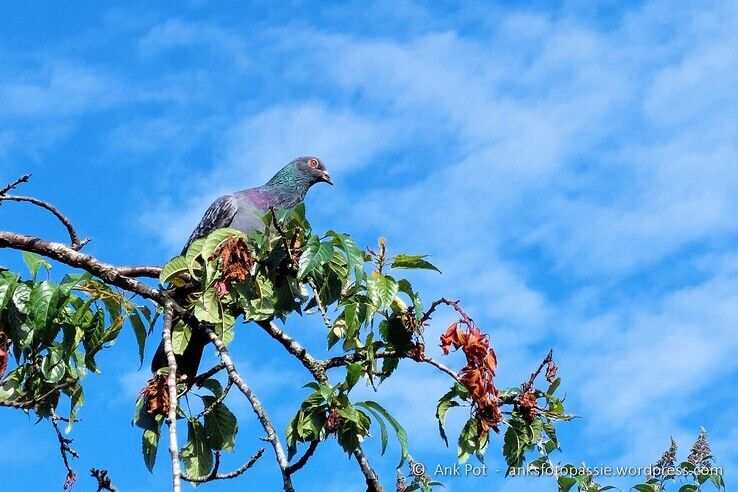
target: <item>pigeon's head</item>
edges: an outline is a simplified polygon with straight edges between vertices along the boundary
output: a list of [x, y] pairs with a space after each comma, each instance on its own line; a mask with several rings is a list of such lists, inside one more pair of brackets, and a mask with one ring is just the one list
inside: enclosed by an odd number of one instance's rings
[[322, 161], [316, 157], [310, 156], [297, 158], [291, 163], [299, 173], [301, 177], [311, 185], [320, 182], [325, 182], [332, 185], [333, 182]]

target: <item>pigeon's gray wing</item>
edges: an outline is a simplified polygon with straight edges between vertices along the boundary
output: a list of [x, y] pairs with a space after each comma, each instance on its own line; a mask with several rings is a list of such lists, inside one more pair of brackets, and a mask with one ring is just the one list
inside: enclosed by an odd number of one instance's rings
[[213, 202], [207, 210], [200, 222], [192, 233], [185, 246], [182, 252], [183, 255], [191, 243], [197, 239], [204, 237], [213, 231], [220, 228], [229, 227], [234, 217], [238, 211], [238, 202], [233, 195], [224, 195]]

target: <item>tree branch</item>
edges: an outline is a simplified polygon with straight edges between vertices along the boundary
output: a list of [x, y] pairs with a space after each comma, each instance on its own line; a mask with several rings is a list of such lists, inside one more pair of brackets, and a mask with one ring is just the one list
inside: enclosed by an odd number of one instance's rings
[[90, 472], [92, 477], [96, 478], [98, 485], [97, 492], [105, 491], [112, 492], [118, 492], [117, 488], [113, 485], [111, 480], [108, 475], [108, 471], [103, 469], [102, 470], [94, 468], [91, 468]]
[[303, 365], [313, 376], [316, 380], [323, 383], [327, 381], [327, 377], [325, 373], [325, 368], [321, 362], [313, 357], [305, 348], [287, 334], [275, 324], [270, 321], [257, 321], [256, 323], [273, 338], [279, 342], [285, 349], [300, 361]]
[[70, 238], [71, 244], [71, 248], [78, 252], [84, 245], [90, 242], [89, 238], [80, 240], [79, 236], [70, 219], [60, 212], [60, 210], [47, 202], [34, 197], [0, 194], [0, 202], [4, 201], [27, 202], [45, 209], [52, 213], [64, 226], [66, 228]]
[[8, 248], [32, 252], [60, 262], [70, 266], [82, 269], [110, 284], [154, 301], [161, 305], [164, 305], [165, 296], [158, 290], [144, 283], [123, 274], [116, 266], [102, 262], [94, 257], [87, 255], [61, 243], [47, 241], [34, 237], [6, 231], [0, 231], [0, 248]]
[[[185, 474], [181, 474], [181, 478], [186, 481], [194, 483], [204, 483], [217, 480], [224, 480], [236, 478], [247, 471], [261, 458], [265, 451], [265, 448], [260, 448], [245, 464], [232, 472], [224, 474], [218, 474], [217, 471], [218, 465], [213, 469], [213, 473], [207, 476], [199, 477], [190, 477]], [[216, 461], [218, 456], [216, 453]]]
[[74, 440], [67, 438], [65, 438], [59, 428], [59, 421], [63, 419], [54, 413], [51, 418], [51, 421], [60, 445], [60, 452], [64, 465], [67, 470], [67, 473], [63, 487], [66, 490], [70, 489], [76, 480], [77, 477], [69, 462], [69, 456], [75, 458], [79, 458], [79, 454], [69, 446]]
[[367, 492], [383, 492], [382, 485], [360, 446], [353, 453], [356, 458], [362, 472], [364, 474], [367, 487]]
[[253, 410], [267, 435], [266, 440], [271, 443], [274, 450], [276, 459], [282, 475], [283, 481], [283, 487], [285, 492], [294, 492], [294, 488], [291, 482], [290, 476], [287, 472], [288, 466], [288, 462], [280, 441], [272, 423], [258, 398], [238, 373], [227, 349], [211, 327], [206, 325], [202, 325], [211, 341], [215, 346], [221, 360], [225, 365], [229, 377], [250, 402]]
[[163, 333], [164, 347], [167, 358], [169, 373], [167, 379], [167, 383], [169, 395], [168, 423], [169, 431], [169, 449], [171, 457], [172, 479], [172, 486], [173, 492], [181, 492], [181, 487], [180, 479], [181, 473], [179, 459], [179, 452], [176, 427], [177, 423], [178, 394], [177, 393], [177, 375], [176, 377], [177, 365], [176, 358], [173, 350], [171, 337], [172, 333], [172, 326], [173, 308], [170, 301], [166, 301], [164, 307], [164, 320]]
[[28, 181], [31, 176], [30, 172], [29, 174], [24, 175], [0, 189], [0, 197], [7, 194], [7, 192], [13, 189], [19, 185], [19, 184], [28, 182]]
[[289, 474], [293, 474], [302, 468], [312, 456], [316, 450], [320, 442], [321, 441], [315, 440], [311, 441], [307, 449], [303, 455], [295, 462], [288, 467], [287, 471]]

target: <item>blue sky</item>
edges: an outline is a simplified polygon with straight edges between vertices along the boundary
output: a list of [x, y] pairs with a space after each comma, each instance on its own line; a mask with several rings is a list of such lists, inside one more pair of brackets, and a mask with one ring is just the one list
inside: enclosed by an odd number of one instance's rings
[[[500, 385], [519, 385], [551, 346], [555, 349], [569, 409], [583, 418], [562, 427], [563, 460], [600, 465], [649, 465], [675, 436], [685, 451], [704, 424], [729, 483], [736, 472], [734, 409], [738, 406], [738, 220], [738, 91], [738, 9], [734, 2], [552, 2], [510, 3], [319, 2], [200, 2], [126, 2], [115, 7], [89, 1], [72, 9], [57, 2], [0, 5], [0, 173], [3, 183], [27, 171], [35, 175], [24, 191], [52, 201], [72, 217], [82, 233], [95, 239], [84, 250], [115, 263], [161, 263], [177, 252], [209, 202], [221, 193], [258, 185], [294, 156], [312, 154], [322, 157], [337, 185], [313, 188], [308, 198], [308, 215], [316, 228], [349, 231], [365, 246], [386, 235], [391, 249], [430, 254], [445, 274], [416, 276], [427, 298], [459, 297], [491, 336], [499, 359]], [[107, 467], [120, 490], [167, 491], [165, 449], [152, 478], [141, 462], [138, 430], [129, 426], [135, 395], [149, 374], [138, 367], [133, 334], [124, 332], [119, 343], [101, 359], [102, 374], [86, 380], [88, 400], [74, 433], [78, 471]], [[409, 364], [374, 396], [407, 426], [413, 455], [427, 463], [452, 464], [456, 450], [442, 448], [434, 417], [434, 404], [449, 384], [442, 375]], [[5, 409], [0, 440], [11, 452], [0, 455], [7, 490], [60, 490], [64, 474], [50, 427]], [[303, 396], [308, 375], [256, 330], [241, 326], [231, 351], [282, 430]], [[299, 491], [363, 490], [357, 468], [329, 441], [296, 480]], [[63, 239], [63, 231], [43, 213], [8, 203], [0, 209], [1, 228]], [[553, 483], [502, 478], [493, 472], [489, 477], [447, 480], [448, 491], [553, 489]], [[277, 490], [278, 480], [268, 453], [244, 478], [207, 488], [222, 490]], [[232, 401], [242, 423], [236, 454], [225, 465], [237, 467], [260, 445], [260, 433], [245, 402]], [[294, 319], [288, 330], [320, 354], [325, 336], [316, 320]], [[370, 444], [371, 459], [391, 487], [398, 450], [394, 444], [383, 459]], [[503, 467], [498, 438], [487, 453], [491, 470]], [[0, 250], [0, 263], [21, 268], [18, 254]], [[451, 318], [440, 317], [426, 337], [433, 340]], [[91, 480], [82, 477], [74, 490], [94, 490]], [[462, 422], [452, 417], [452, 433]]]

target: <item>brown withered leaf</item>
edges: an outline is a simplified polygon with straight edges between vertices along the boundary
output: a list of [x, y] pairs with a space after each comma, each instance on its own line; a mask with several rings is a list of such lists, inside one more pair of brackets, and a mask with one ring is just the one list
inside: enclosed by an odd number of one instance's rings
[[459, 346], [458, 322], [453, 322], [447, 329], [445, 333], [441, 335], [440, 339], [441, 341], [440, 347], [442, 348], [444, 355], [448, 355], [451, 346], [454, 345], [454, 348], [458, 348]]
[[0, 382], [4, 375], [7, 368], [8, 363], [7, 340], [7, 336], [4, 332], [0, 331]]
[[555, 380], [557, 372], [557, 367], [555, 363], [554, 363], [552, 359], [548, 364], [546, 374], [546, 380], [550, 383], [551, 383]]
[[67, 474], [63, 485], [63, 489], [65, 490], [69, 490], [73, 486], [76, 481], [77, 477], [75, 472], [71, 470], [69, 470]]
[[167, 376], [159, 374], [151, 378], [141, 392], [141, 396], [146, 399], [146, 407], [148, 415], [168, 415], [170, 404], [169, 392], [167, 384]]
[[328, 433], [333, 433], [338, 431], [341, 427], [343, 425], [344, 419], [335, 409], [331, 408], [327, 419], [325, 424], [325, 428]]
[[249, 276], [251, 268], [255, 261], [253, 254], [244, 240], [239, 237], [232, 237], [225, 241], [215, 253], [221, 259], [222, 275], [222, 280], [227, 283], [239, 283], [244, 281]]
[[479, 423], [479, 434], [488, 433], [490, 429], [499, 432], [498, 424], [504, 419], [499, 407], [497, 399], [489, 398], [485, 398], [477, 403], [477, 409], [475, 413], [475, 417]]
[[528, 422], [532, 422], [535, 418], [537, 414], [536, 403], [536, 396], [534, 391], [530, 390], [520, 395], [518, 403], [520, 413], [523, 418]]

